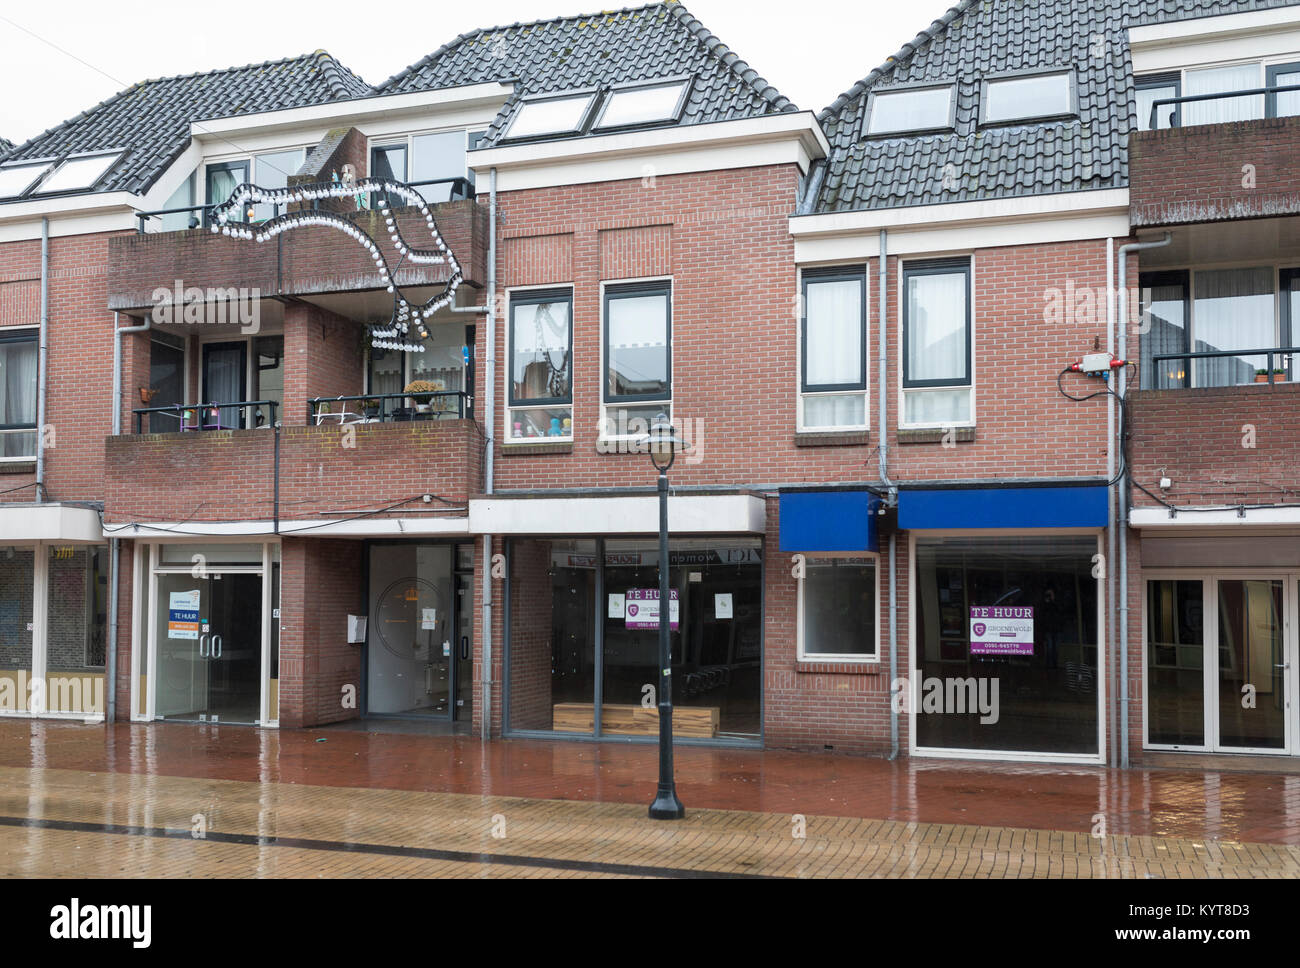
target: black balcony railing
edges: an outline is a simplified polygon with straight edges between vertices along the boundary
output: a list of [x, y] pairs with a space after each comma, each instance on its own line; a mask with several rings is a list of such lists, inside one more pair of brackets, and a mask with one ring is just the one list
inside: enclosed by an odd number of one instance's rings
[[440, 392], [427, 394], [377, 394], [314, 399], [308, 402], [308, 423], [313, 426], [465, 419], [473, 416], [473, 398], [464, 392]]
[[1170, 105], [1175, 109], [1169, 113], [1167, 128], [1181, 128], [1181, 106], [1185, 104], [1248, 97], [1266, 97], [1264, 117], [1276, 117], [1276, 97], [1277, 93], [1300, 92], [1300, 85], [1272, 85], [1259, 88], [1157, 99], [1152, 103], [1148, 126], [1153, 130], [1159, 127], [1159, 109]]
[[[1223, 360], [1228, 361], [1216, 374], [1209, 365], [1205, 374], [1198, 374], [1201, 378], [1190, 381], [1190, 386], [1199, 388], [1240, 386], [1252, 383], [1290, 383], [1292, 374], [1292, 356], [1300, 353], [1300, 347], [1273, 347], [1266, 348], [1163, 354], [1155, 354], [1151, 357], [1153, 374], [1160, 390], [1188, 388], [1189, 366], [1185, 366], [1177, 373], [1164, 372], [1166, 363], [1177, 361], [1182, 362]], [[1264, 367], [1256, 367], [1255, 360], [1267, 361]]]
[[265, 400], [224, 403], [182, 404], [160, 407], [134, 409], [136, 435], [143, 433], [144, 417], [158, 415], [165, 429], [156, 429], [158, 423], [150, 419], [151, 432], [192, 432], [245, 429], [270, 428], [274, 426], [279, 403]]
[[[172, 215], [180, 215], [188, 213], [187, 228], [191, 229], [211, 225], [211, 211], [221, 202], [204, 205], [197, 205], [137, 213], [137, 233], [146, 233], [150, 221]], [[430, 204], [474, 198], [474, 185], [465, 177], [454, 178], [434, 179], [408, 183], [408, 187], [419, 189], [434, 186], [448, 186], [447, 198], [440, 198], [441, 192], [421, 192], [425, 196], [434, 195], [429, 200]], [[311, 200], [310, 209], [317, 210], [320, 200]], [[269, 220], [254, 218], [253, 223]], [[282, 214], [277, 208], [276, 215]]]

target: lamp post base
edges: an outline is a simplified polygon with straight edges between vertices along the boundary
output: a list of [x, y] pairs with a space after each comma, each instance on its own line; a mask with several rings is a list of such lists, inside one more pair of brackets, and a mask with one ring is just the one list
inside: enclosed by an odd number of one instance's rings
[[657, 793], [656, 798], [649, 808], [649, 818], [657, 820], [676, 820], [683, 819], [685, 815], [685, 808], [677, 796], [674, 787], [670, 786], [666, 788], [661, 785]]

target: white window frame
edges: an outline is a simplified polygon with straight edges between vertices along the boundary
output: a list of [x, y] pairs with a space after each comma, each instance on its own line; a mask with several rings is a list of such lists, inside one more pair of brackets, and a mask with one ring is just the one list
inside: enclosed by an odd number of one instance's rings
[[804, 553], [803, 558], [820, 560], [829, 559], [850, 560], [867, 559], [871, 561], [874, 573], [875, 608], [876, 618], [874, 623], [875, 635], [872, 654], [825, 653], [809, 654], [805, 651], [805, 625], [806, 613], [805, 598], [806, 576], [801, 574], [797, 581], [796, 648], [796, 661], [806, 663], [857, 664], [879, 664], [881, 660], [882, 629], [881, 614], [881, 579], [880, 554], [871, 552], [855, 551], [845, 552]]
[[[1153, 69], [1135, 75], [1135, 82], [1140, 81], [1145, 77], [1170, 76], [1177, 76], [1180, 94], [1187, 95], [1187, 73], [1202, 70], [1257, 65], [1259, 69], [1257, 88], [1267, 87], [1268, 69], [1274, 66], [1300, 63], [1300, 51], [1281, 54], [1264, 57], [1251, 57], [1191, 64], [1165, 69]], [[1268, 95], [1254, 95], [1262, 100], [1261, 118], [1268, 119]], [[1177, 107], [1180, 126], [1186, 126], [1185, 115], [1187, 104], [1181, 102]], [[1139, 119], [1139, 130], [1147, 130], [1141, 128], [1141, 119]]]
[[[866, 262], [820, 267], [800, 267], [797, 280], [800, 310], [796, 315], [796, 386], [797, 408], [796, 429], [798, 433], [837, 433], [869, 431], [871, 426], [872, 353], [871, 284], [869, 266]], [[864, 390], [851, 390], [805, 391], [803, 387], [803, 358], [805, 347], [805, 323], [807, 311], [806, 289], [807, 283], [817, 281], [816, 274], [810, 278], [805, 274], [815, 269], [841, 270], [846, 275], [861, 270], [863, 283]], [[858, 425], [807, 426], [805, 420], [805, 402], [809, 399], [853, 396], [861, 393], [864, 398], [864, 421]]]
[[[576, 286], [572, 282], [509, 287], [505, 289], [505, 323], [503, 334], [502, 358], [506, 361], [502, 368], [501, 396], [502, 406], [501, 442], [504, 448], [545, 444], [571, 444], [575, 440], [577, 425], [576, 407], [578, 378], [577, 356], [573, 344], [576, 340]], [[510, 404], [513, 376], [513, 360], [511, 354], [513, 344], [511, 304], [514, 294], [525, 296], [532, 293], [567, 289], [570, 293], [570, 355], [571, 403], [566, 405], [514, 407]], [[517, 438], [512, 437], [514, 410], [562, 409], [566, 406], [570, 409], [570, 435], [557, 437]]]
[[[609, 414], [633, 408], [660, 408], [670, 421], [674, 420], [674, 405], [676, 394], [676, 386], [673, 375], [677, 329], [676, 299], [677, 291], [674, 275], [601, 280], [599, 290], [599, 389], [600, 411], [598, 433], [598, 443], [624, 443], [638, 441], [640, 434], [619, 434], [611, 435], [606, 433]], [[606, 292], [608, 288], [642, 284], [664, 284], [668, 285], [669, 337], [668, 346], [670, 395], [667, 399], [605, 403], [608, 374], [606, 370]]]
[[[975, 251], [926, 254], [912, 254], [897, 260], [895, 282], [897, 297], [895, 301], [897, 338], [896, 385], [898, 395], [897, 426], [899, 430], [941, 430], [971, 428], [977, 427], [978, 353], [978, 302], [976, 297], [977, 261]], [[930, 261], [935, 259], [969, 259], [970, 267], [969, 271], [970, 283], [968, 293], [970, 325], [970, 382], [967, 388], [970, 395], [970, 418], [965, 422], [906, 423], [906, 394], [932, 392], [924, 389], [906, 389], [904, 385], [904, 361], [903, 357], [905, 308], [904, 271], [907, 263]], [[945, 389], [963, 389], [958, 386]]]

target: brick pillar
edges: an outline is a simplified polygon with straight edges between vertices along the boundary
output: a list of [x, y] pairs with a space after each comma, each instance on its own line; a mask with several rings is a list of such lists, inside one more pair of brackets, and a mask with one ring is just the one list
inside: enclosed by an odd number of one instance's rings
[[355, 396], [364, 392], [364, 361], [361, 324], [306, 303], [294, 303], [286, 306], [284, 322], [285, 355], [284, 404], [281, 420], [287, 426], [307, 424], [307, 401], [320, 397]]
[[[122, 412], [122, 430], [124, 434], [135, 434], [135, 418], [132, 410], [146, 406], [140, 401], [139, 388], [151, 386], [151, 344], [149, 332], [144, 332], [121, 337], [122, 347], [121, 398], [118, 402]], [[121, 317], [120, 327], [139, 325], [143, 320], [130, 317]]]

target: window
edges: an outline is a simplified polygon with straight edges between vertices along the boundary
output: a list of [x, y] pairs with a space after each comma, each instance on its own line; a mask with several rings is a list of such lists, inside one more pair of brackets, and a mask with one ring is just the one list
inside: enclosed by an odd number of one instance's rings
[[1142, 387], [1164, 389], [1186, 387], [1189, 362], [1185, 359], [1157, 360], [1158, 355], [1187, 352], [1188, 318], [1188, 274], [1184, 271], [1142, 274], [1139, 285], [1144, 299], [1141, 335], [1140, 383]]
[[801, 367], [800, 430], [863, 429], [867, 428], [867, 339], [865, 270], [805, 271], [803, 278], [803, 317], [801, 321]]
[[984, 83], [982, 101], [982, 124], [993, 124], [1058, 117], [1076, 114], [1072, 73], [1062, 72], [989, 80]]
[[595, 98], [594, 91], [574, 96], [549, 97], [524, 101], [503, 137], [512, 140], [532, 137], [577, 134], [582, 131]]
[[799, 660], [875, 660], [878, 656], [879, 627], [878, 618], [878, 586], [875, 560], [871, 558], [808, 557], [804, 577], [799, 580], [799, 611], [798, 656]]
[[615, 88], [607, 100], [595, 125], [596, 130], [629, 126], [678, 121], [685, 104], [688, 82], [683, 80], [665, 84], [643, 85]]
[[538, 438], [558, 438], [569, 441], [573, 438], [572, 355], [572, 291], [567, 289], [515, 293], [510, 296], [508, 441], [519, 441]]
[[467, 150], [481, 140], [485, 133], [458, 130], [413, 135], [397, 143], [373, 146], [371, 150], [370, 171], [371, 177], [412, 183], [429, 204], [435, 204], [466, 196], [465, 186], [454, 184], [453, 179], [464, 179], [469, 183], [472, 195], [473, 173], [468, 169]]
[[[1267, 96], [1267, 116], [1272, 117], [1286, 117], [1300, 115], [1300, 89], [1295, 90], [1270, 92]], [[1269, 65], [1266, 70], [1266, 87], [1293, 87], [1300, 88], [1300, 63]]]
[[[205, 204], [210, 208], [227, 202], [238, 186], [249, 182], [249, 160], [236, 161], [210, 164], [206, 166], [205, 179]], [[243, 221], [244, 213], [232, 213], [230, 221]]]
[[[1154, 109], [1157, 101], [1179, 98], [1181, 91], [1181, 78], [1177, 73], [1169, 75], [1154, 75], [1135, 79], [1136, 97], [1137, 130], [1165, 129], [1179, 126], [1180, 108], [1179, 104], [1166, 104]], [[1153, 108], [1155, 111], [1153, 124]]]
[[969, 259], [906, 263], [903, 269], [903, 425], [914, 427], [945, 427], [972, 423], [972, 325], [970, 301], [971, 267]]
[[102, 179], [109, 169], [121, 156], [121, 151], [111, 153], [69, 158], [38, 188], [40, 194], [91, 189]]
[[[284, 151], [254, 155], [253, 182], [261, 188], [273, 190], [280, 190], [288, 187], [288, 178], [298, 173], [306, 161], [306, 150], [301, 148]], [[254, 206], [254, 221], [268, 220], [284, 213], [280, 206], [268, 203], [262, 203]]]
[[[412, 353], [374, 348], [368, 349], [367, 392], [375, 397], [401, 394], [411, 382], [419, 380], [435, 383], [443, 394], [464, 394], [464, 414], [472, 420], [473, 412], [472, 358], [476, 327], [449, 323], [429, 326], [429, 336], [422, 341], [424, 352]], [[386, 402], [381, 412], [395, 420], [426, 419], [417, 409], [412, 416], [409, 399]], [[461, 406], [454, 397], [437, 397], [434, 411], [444, 419], [461, 412]]]
[[603, 398], [605, 406], [603, 433], [606, 438], [640, 436], [647, 433], [656, 416], [663, 413], [671, 417], [671, 284], [666, 281], [607, 286], [604, 291], [604, 360], [606, 377]]
[[30, 164], [12, 165], [0, 167], [0, 198], [17, 197], [27, 192], [52, 166], [48, 161], [37, 164]]
[[37, 364], [37, 334], [34, 329], [11, 332], [0, 332], [0, 440], [0, 461], [32, 460], [36, 456]]
[[[1259, 63], [1214, 67], [1185, 71], [1184, 88], [1186, 96], [1206, 95], [1261, 88], [1262, 79]], [[1257, 95], [1188, 102], [1183, 105], [1183, 123], [1189, 125], [1214, 124], [1263, 118], [1264, 108], [1263, 98]]]
[[868, 136], [882, 135], [900, 132], [918, 132], [950, 129], [953, 125], [954, 88], [950, 86], [873, 93], [870, 98], [868, 126], [866, 132]]

